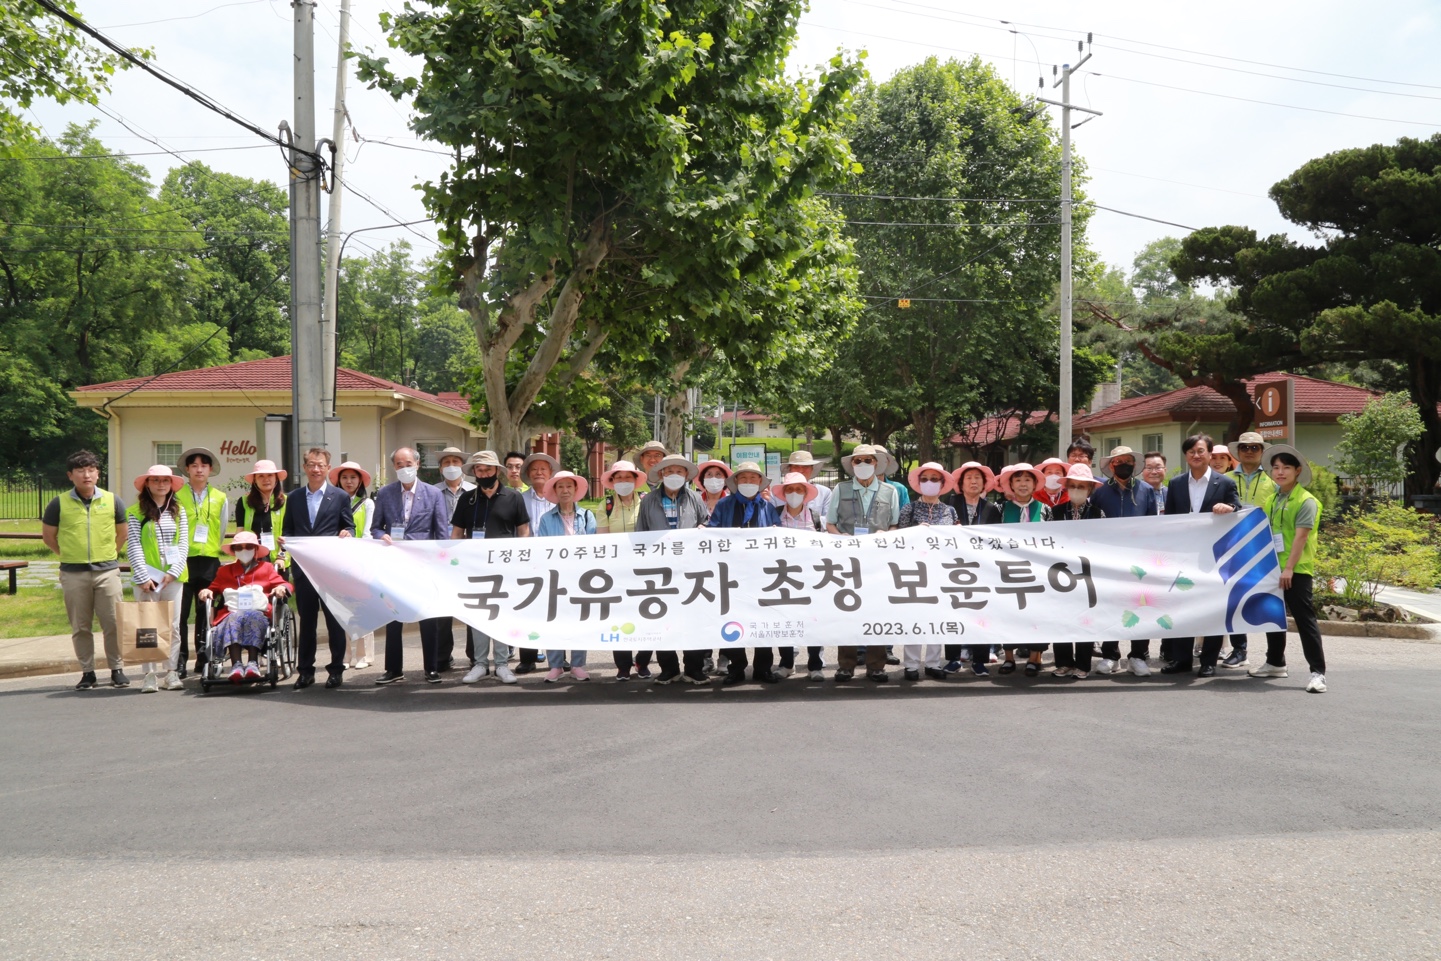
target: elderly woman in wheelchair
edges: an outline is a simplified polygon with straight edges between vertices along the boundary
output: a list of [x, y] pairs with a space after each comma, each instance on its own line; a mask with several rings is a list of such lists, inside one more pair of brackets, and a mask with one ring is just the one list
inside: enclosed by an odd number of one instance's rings
[[[209, 633], [209, 654], [219, 666], [227, 656], [232, 664], [228, 679], [233, 683], [261, 680], [263, 676], [259, 660], [266, 648], [271, 626], [271, 602], [282, 603], [290, 587], [267, 558], [270, 549], [251, 531], [241, 530], [221, 549], [235, 557], [236, 562], [222, 566], [208, 589], [200, 592], [199, 597], [214, 608]], [[221, 600], [217, 606], [212, 600], [218, 596]]]

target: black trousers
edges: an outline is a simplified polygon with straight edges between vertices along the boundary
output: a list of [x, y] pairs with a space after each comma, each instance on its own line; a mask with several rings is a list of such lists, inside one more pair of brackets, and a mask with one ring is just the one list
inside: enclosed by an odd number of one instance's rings
[[1095, 653], [1094, 642], [1084, 643], [1055, 643], [1054, 648], [1054, 661], [1056, 667], [1069, 667], [1078, 669], [1086, 672], [1090, 671]]
[[[657, 651], [655, 655], [657, 664], [663, 674], [671, 674], [680, 673], [682, 669], [682, 657], [674, 651]], [[683, 652], [683, 660], [684, 672], [696, 676], [703, 675], [704, 660], [708, 653], [706, 650], [688, 650]]]
[[[1164, 660], [1175, 662], [1179, 666], [1189, 667], [1193, 660], [1194, 637], [1163, 639], [1161, 655]], [[1200, 660], [1201, 667], [1213, 667], [1217, 664], [1225, 635], [1211, 635], [1204, 638]]]
[[449, 666], [453, 658], [454, 640], [454, 623], [452, 618], [438, 618], [436, 622], [436, 636], [435, 657], [436, 669], [439, 670], [441, 666]]
[[779, 666], [783, 668], [794, 669], [795, 662], [797, 654], [797, 648], [793, 647], [782, 647], [778, 649], [779, 659]]
[[821, 670], [823, 666], [823, 646], [807, 646], [807, 671], [813, 671]]
[[[422, 651], [423, 669], [426, 674], [436, 672], [438, 632], [442, 621], [450, 622], [449, 618], [422, 619], [418, 623]], [[403, 673], [404, 668], [403, 639], [403, 623], [394, 621], [386, 624], [386, 643], [384, 668], [387, 673]]]
[[518, 662], [523, 665], [529, 665], [533, 667], [536, 665], [538, 650], [532, 649], [520, 648], [518, 654]]
[[766, 674], [772, 672], [775, 661], [775, 652], [773, 648], [757, 648], [753, 649], [737, 648], [729, 648], [725, 650], [728, 655], [728, 673], [743, 673], [748, 665], [748, 650], [754, 650], [754, 674]]
[[346, 636], [342, 627], [332, 613], [324, 605], [315, 589], [297, 565], [295, 572], [295, 595], [298, 617], [298, 650], [297, 671], [302, 674], [314, 674], [317, 651], [317, 626], [319, 615], [323, 610], [328, 632], [328, 642], [331, 658], [325, 669], [329, 673], [343, 673], [346, 648]]
[[1003, 651], [1013, 654], [1017, 647], [1025, 647], [1033, 654], [1039, 652], [1043, 652], [1048, 648], [1049, 644], [1041, 644], [1037, 645], [1003, 645]]
[[[1286, 608], [1295, 622], [1302, 646], [1303, 654], [1311, 671], [1325, 674], [1325, 664], [1321, 635], [1314, 609], [1313, 594], [1313, 576], [1304, 574], [1294, 574], [1291, 588], [1283, 590]], [[1285, 631], [1267, 632], [1267, 663], [1277, 666], [1285, 666], [1285, 650], [1288, 636]]]
[[188, 628], [189, 620], [193, 608], [195, 612], [194, 634], [197, 666], [204, 648], [204, 625], [202, 625], [197, 598], [199, 592], [208, 588], [219, 571], [220, 562], [218, 558], [196, 556], [187, 558], [187, 568], [188, 578], [182, 587], [180, 621], [180, 654], [177, 662], [183, 667], [188, 657], [190, 632]]
[[1245, 634], [1233, 634], [1229, 636], [1233, 653], [1246, 653], [1248, 649], [1248, 636]]
[[613, 651], [613, 660], [616, 668], [628, 674], [636, 666], [648, 668], [654, 653], [650, 651], [633, 652], [629, 651]]

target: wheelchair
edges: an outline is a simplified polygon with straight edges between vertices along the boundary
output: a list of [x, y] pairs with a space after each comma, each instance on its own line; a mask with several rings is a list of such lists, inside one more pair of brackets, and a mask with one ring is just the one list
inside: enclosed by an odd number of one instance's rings
[[213, 657], [209, 637], [212, 618], [211, 607], [213, 599], [197, 600], [201, 607], [201, 623], [204, 627], [201, 645], [203, 660], [200, 676], [202, 692], [208, 694], [212, 686], [238, 686], [267, 684], [272, 690], [281, 681], [294, 675], [296, 660], [296, 638], [295, 617], [288, 603], [290, 594], [282, 601], [270, 595], [271, 614], [269, 627], [263, 639], [261, 650], [262, 673], [258, 679], [246, 679], [237, 683], [230, 680], [229, 671], [223, 661]]

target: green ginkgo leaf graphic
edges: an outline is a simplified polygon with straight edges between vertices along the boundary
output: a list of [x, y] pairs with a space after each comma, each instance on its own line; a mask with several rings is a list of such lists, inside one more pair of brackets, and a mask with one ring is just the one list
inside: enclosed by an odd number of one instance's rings
[[1167, 614], [1157, 618], [1157, 623], [1161, 628], [1169, 630], [1174, 626], [1173, 619]]
[[1132, 565], [1129, 571], [1139, 579], [1143, 579], [1146, 575], [1146, 571], [1138, 566]]
[[1172, 589], [1178, 589], [1182, 591], [1187, 591], [1191, 589], [1195, 586], [1194, 581], [1178, 573], [1171, 586]]
[[1133, 627], [1140, 622], [1139, 616], [1129, 610], [1123, 612], [1121, 620], [1124, 627], [1129, 628]]

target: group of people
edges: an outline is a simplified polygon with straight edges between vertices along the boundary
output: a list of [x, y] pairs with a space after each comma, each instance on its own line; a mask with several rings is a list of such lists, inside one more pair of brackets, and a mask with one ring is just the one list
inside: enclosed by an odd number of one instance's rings
[[[370, 496], [371, 474], [354, 461], [332, 466], [328, 451], [314, 447], [301, 458], [306, 483], [285, 493], [286, 472], [264, 459], [243, 476], [250, 488], [231, 504], [212, 483], [219, 460], [205, 447], [184, 451], [178, 470], [158, 464], [133, 481], [138, 497], [131, 507], [98, 486], [99, 462], [89, 451], [72, 455], [66, 466], [73, 489], [50, 502], [42, 520], [45, 542], [60, 556], [60, 576], [82, 676], [77, 689], [96, 687], [92, 618], [99, 617], [113, 686], [128, 687], [114, 620], [120, 597], [118, 545], [127, 543], [136, 600], [174, 602], [170, 661], [147, 665], [142, 691], [183, 689], [192, 613], [197, 672], [208, 658], [225, 664], [233, 682], [259, 679], [266, 631], [274, 605], [294, 601], [298, 624], [297, 690], [315, 684], [319, 618], [326, 620], [330, 654], [324, 687], [340, 687], [346, 669], [368, 667], [370, 638], [350, 639], [298, 566], [287, 565], [283, 545], [289, 536], [369, 537], [381, 541], [558, 537], [700, 528], [782, 528], [860, 535], [918, 526], [1013, 524], [1260, 509], [1268, 516], [1281, 569], [1281, 586], [1311, 673], [1307, 691], [1326, 691], [1324, 654], [1311, 594], [1320, 503], [1306, 490], [1311, 470], [1299, 452], [1247, 432], [1227, 447], [1200, 433], [1183, 441], [1184, 470], [1168, 481], [1165, 456], [1120, 446], [1096, 463], [1096, 450], [1082, 437], [1071, 442], [1065, 457], [1005, 466], [999, 473], [976, 461], [950, 471], [937, 462], [923, 463], [896, 480], [900, 464], [882, 447], [862, 443], [840, 458], [846, 477], [832, 489], [814, 483], [817, 462], [805, 449], [791, 453], [778, 484], [756, 463], [694, 462], [652, 440], [602, 474], [600, 511], [581, 506], [591, 485], [545, 453], [444, 450], [437, 455], [442, 481], [432, 485], [419, 480], [420, 454], [405, 446], [390, 457], [395, 479]], [[851, 682], [862, 663], [867, 681], [887, 683], [889, 665], [901, 663], [907, 681], [946, 678], [959, 672], [1040, 675], [1046, 645], [903, 645], [901, 658], [883, 645], [838, 644], [835, 682]], [[615, 681], [736, 685], [751, 681], [774, 684], [796, 672], [796, 648], [613, 652]], [[586, 651], [518, 649], [467, 626], [465, 684], [492, 676], [505, 685], [545, 668], [545, 682], [591, 680]], [[1054, 644], [1052, 677], [1071, 680], [1126, 670], [1149, 676], [1150, 639], [1135, 639], [1122, 657], [1119, 641]], [[1222, 660], [1223, 636], [1163, 639], [1161, 674], [1213, 676], [1218, 668], [1242, 668], [1250, 661], [1246, 634], [1234, 634]], [[454, 666], [454, 621], [447, 616], [418, 623], [424, 681], [437, 685]], [[405, 681], [403, 624], [387, 624], [381, 686]], [[1266, 659], [1248, 670], [1253, 677], [1286, 677], [1286, 631], [1268, 632]], [[808, 680], [824, 680], [823, 647], [806, 648]], [[210, 623], [201, 624], [200, 602], [211, 603]], [[229, 522], [237, 533], [223, 543]]]

